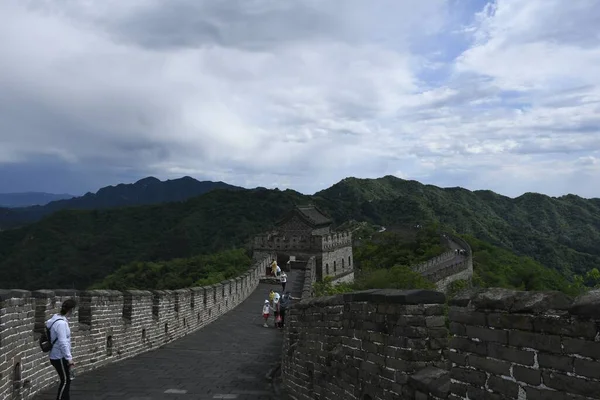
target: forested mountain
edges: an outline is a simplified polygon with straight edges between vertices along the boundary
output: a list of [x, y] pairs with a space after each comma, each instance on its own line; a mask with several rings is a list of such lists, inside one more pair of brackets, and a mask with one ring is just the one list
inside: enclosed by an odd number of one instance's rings
[[101, 209], [182, 201], [195, 197], [216, 189], [238, 190], [243, 189], [223, 182], [199, 181], [187, 176], [179, 179], [162, 181], [153, 177], [148, 177], [131, 184], [119, 184], [115, 186], [109, 186], [102, 188], [95, 193], [87, 193], [83, 196], [69, 199], [53, 201], [45, 205], [17, 208], [0, 208], [0, 229], [8, 229], [37, 221], [43, 217], [60, 210], [86, 210]]
[[10, 208], [19, 207], [24, 207], [38, 205], [44, 205], [53, 201], [73, 198], [75, 196], [67, 194], [59, 194], [40, 192], [22, 192], [18, 193], [0, 193], [0, 207]]
[[388, 176], [378, 179], [346, 179], [312, 196], [306, 196], [290, 190], [216, 190], [183, 202], [114, 209], [95, 210], [61, 211], [31, 225], [0, 233], [0, 287], [38, 288], [43, 287], [85, 287], [99, 281], [122, 265], [137, 261], [155, 261], [206, 254], [241, 246], [255, 234], [267, 229], [295, 204], [315, 203], [331, 215], [338, 224], [351, 219], [387, 226], [437, 222], [462, 234], [467, 234], [521, 255], [526, 255], [545, 265], [556, 269], [568, 277], [575, 273], [583, 275], [600, 264], [600, 210], [600, 199], [585, 199], [571, 195], [556, 198], [531, 193], [512, 199], [487, 191], [470, 191], [459, 188], [441, 188]]
[[488, 191], [471, 191], [460, 188], [442, 188], [387, 176], [379, 179], [364, 179], [348, 178], [314, 195], [316, 201], [331, 212], [336, 220], [354, 219], [367, 221], [386, 226], [408, 222], [415, 223], [427, 221], [435, 221], [452, 228], [458, 233], [469, 234], [487, 242], [513, 251], [517, 254], [530, 256], [545, 265], [553, 267], [565, 274], [582, 273], [600, 265], [600, 199], [586, 199], [573, 195], [551, 197], [535, 193], [527, 193], [514, 199]]

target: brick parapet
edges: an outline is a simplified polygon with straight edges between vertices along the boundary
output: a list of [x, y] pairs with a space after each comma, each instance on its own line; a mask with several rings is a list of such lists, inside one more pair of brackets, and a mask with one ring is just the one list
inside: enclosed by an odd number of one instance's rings
[[483, 398], [506, 399], [576, 399], [599, 398], [600, 386], [600, 291], [594, 291], [575, 299], [558, 292], [524, 292], [501, 289], [473, 290], [464, 292], [451, 301], [449, 313], [450, 329], [453, 334], [449, 356], [452, 362], [451, 375], [451, 399]]
[[299, 400], [312, 399], [316, 396], [322, 399], [364, 399], [413, 398], [421, 393], [419, 387], [420, 380], [413, 377], [416, 372], [429, 368], [444, 372], [448, 365], [443, 349], [447, 347], [448, 331], [445, 325], [444, 306], [445, 298], [444, 293], [428, 291], [371, 290], [327, 297], [304, 299], [291, 307], [286, 318], [288, 325], [284, 335], [282, 370], [284, 386], [291, 398]]
[[275, 232], [255, 236], [253, 245], [256, 251], [291, 251], [291, 250], [312, 252], [331, 251], [340, 248], [352, 246], [352, 233], [348, 231], [336, 232], [323, 235], [295, 234], [282, 234]]
[[420, 273], [429, 280], [435, 284], [438, 290], [445, 292], [450, 284], [454, 281], [459, 280], [471, 280], [473, 273], [473, 260], [471, 248], [467, 242], [461, 238], [450, 234], [442, 234], [443, 242], [452, 247], [458, 247], [463, 250], [463, 254], [459, 254], [454, 250], [450, 250], [417, 265], [411, 267], [414, 271]]
[[0, 398], [10, 398], [31, 399], [34, 394], [56, 381], [55, 370], [49, 365], [46, 354], [40, 351], [37, 341], [44, 328], [44, 322], [60, 309], [62, 302], [68, 298], [76, 298], [78, 305], [70, 320], [72, 339], [73, 355], [77, 362], [77, 371], [81, 373], [154, 349], [203, 327], [239, 304], [256, 288], [263, 272], [275, 255], [270, 254], [254, 263], [251, 269], [237, 278], [215, 285], [175, 290], [129, 290], [125, 291], [93, 290], [87, 291], [65, 290], [41, 290], [32, 292], [23, 290], [0, 290]]

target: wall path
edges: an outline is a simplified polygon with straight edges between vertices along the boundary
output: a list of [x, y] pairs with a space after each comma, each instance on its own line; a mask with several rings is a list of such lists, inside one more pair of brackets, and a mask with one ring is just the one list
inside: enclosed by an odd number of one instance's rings
[[[94, 393], [103, 394], [107, 387], [93, 384], [96, 375], [101, 383], [104, 376], [112, 376], [129, 389], [140, 385], [138, 377], [127, 371], [137, 365], [136, 373], [143, 377], [142, 367], [148, 370], [148, 382], [141, 377], [144, 386], [154, 379], [166, 388], [168, 381], [160, 376], [159, 371], [178, 382], [176, 375], [192, 367], [211, 354], [204, 346], [194, 346], [194, 341], [209, 342], [229, 353], [241, 350], [238, 345], [231, 345], [231, 350], [227, 350], [228, 339], [224, 340], [231, 328], [238, 336], [236, 340], [243, 342], [242, 334], [255, 322], [259, 323], [265, 289], [272, 286], [261, 285], [259, 291], [255, 291], [265, 264], [269, 262], [268, 258], [254, 264], [250, 270], [239, 278], [208, 287], [166, 291], [89, 291], [85, 292], [67, 291], [36, 291], [0, 290], [0, 399], [30, 399], [41, 390], [56, 383], [56, 373], [48, 363], [47, 355], [40, 350], [37, 341], [45, 320], [58, 309], [65, 298], [74, 297], [78, 299], [78, 307], [71, 319], [73, 353], [79, 375], [72, 389], [88, 398]], [[188, 364], [172, 365], [171, 354], [181, 353], [186, 342], [191, 345], [190, 354], [197, 352], [196, 362], [179, 354]], [[141, 361], [126, 360], [132, 357], [158, 348], [162, 349], [139, 357]], [[88, 379], [88, 372], [118, 362], [99, 372]], [[268, 334], [259, 330], [255, 333], [261, 337]], [[140, 386], [140, 391], [156, 389], [156, 385], [147, 389]], [[173, 341], [186, 336], [185, 342]], [[120, 372], [111, 375], [112, 367]], [[120, 391], [116, 383], [112, 391]], [[174, 371], [166, 372], [171, 365]], [[234, 331], [239, 324], [241, 331]]]
[[[261, 284], [241, 304], [206, 327], [158, 349], [91, 372], [76, 378], [72, 387], [73, 398], [81, 399], [140, 400], [162, 400], [170, 398], [209, 399], [243, 399], [252, 400], [269, 399], [275, 396], [274, 389], [266, 376], [281, 358], [282, 332], [273, 327], [273, 317], [269, 321], [269, 328], [263, 328], [262, 306], [271, 288], [276, 289], [279, 285]], [[291, 288], [298, 296], [303, 282], [303, 271], [292, 271], [290, 275]], [[53, 388], [38, 396], [35, 400], [53, 400], [56, 396]]]

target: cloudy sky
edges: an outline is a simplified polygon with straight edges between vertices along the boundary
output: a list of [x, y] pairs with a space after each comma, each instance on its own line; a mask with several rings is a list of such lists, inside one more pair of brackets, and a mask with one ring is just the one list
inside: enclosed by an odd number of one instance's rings
[[189, 175], [201, 180], [220, 180], [244, 186], [290, 187], [309, 194], [349, 176], [377, 177], [389, 174], [442, 186], [461, 186], [471, 189], [490, 189], [514, 197], [531, 190], [557, 196], [569, 192], [588, 197], [600, 196], [600, 0], [329, 0], [101, 0], [1, 0], [0, 5], [0, 192], [35, 190], [79, 194], [107, 185], [133, 181], [150, 175], [165, 179]]

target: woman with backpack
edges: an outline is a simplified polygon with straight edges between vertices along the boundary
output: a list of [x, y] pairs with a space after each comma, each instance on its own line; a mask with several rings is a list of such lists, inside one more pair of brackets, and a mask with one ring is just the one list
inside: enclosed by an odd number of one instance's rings
[[50, 345], [49, 357], [51, 365], [55, 368], [60, 379], [60, 384], [58, 390], [57, 400], [70, 400], [71, 369], [75, 364], [72, 357], [71, 350], [71, 333], [68, 320], [76, 306], [75, 300], [71, 299], [67, 299], [62, 304], [60, 313], [54, 315], [46, 322], [46, 326], [49, 337], [48, 338]]

